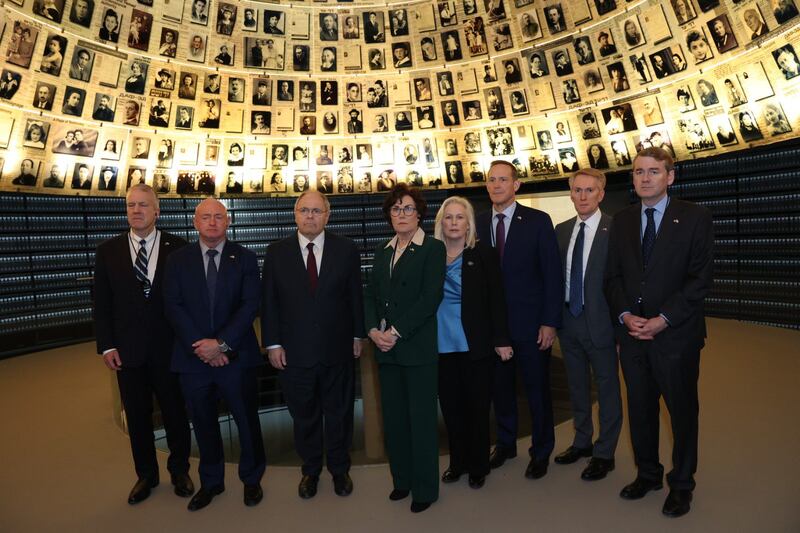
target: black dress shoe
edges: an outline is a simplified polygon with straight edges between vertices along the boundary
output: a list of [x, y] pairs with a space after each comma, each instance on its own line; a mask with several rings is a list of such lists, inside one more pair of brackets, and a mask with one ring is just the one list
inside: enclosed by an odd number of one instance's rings
[[420, 502], [412, 501], [410, 508], [412, 513], [419, 513], [424, 511], [431, 506], [431, 502]]
[[187, 473], [180, 473], [171, 475], [171, 481], [174, 487], [175, 494], [181, 497], [188, 497], [192, 496], [195, 490], [192, 480]]
[[649, 491], [662, 489], [663, 486], [661, 481], [657, 481], [649, 480], [637, 477], [636, 480], [623, 488], [620, 495], [623, 499], [632, 500], [637, 500], [643, 498]]
[[442, 474], [441, 481], [444, 483], [452, 483], [457, 482], [460, 478], [462, 474], [460, 471], [450, 468], [449, 468]]
[[410, 493], [410, 491], [406, 489], [395, 489], [389, 494], [389, 499], [393, 501], [398, 501], [403, 499], [407, 497]]
[[263, 496], [263, 491], [261, 485], [257, 483], [255, 484], [244, 484], [244, 504], [249, 507], [255, 506], [262, 500]]
[[527, 467], [525, 473], [525, 477], [531, 479], [539, 479], [545, 476], [547, 472], [548, 468], [549, 460], [537, 460], [534, 458], [532, 458]]
[[298, 492], [299, 496], [303, 499], [309, 499], [316, 496], [319, 479], [318, 475], [310, 476], [312, 475], [304, 475], [302, 478], [298, 488]]
[[509, 450], [502, 447], [496, 446], [491, 453], [489, 463], [491, 469], [495, 469], [503, 465], [507, 459], [515, 458], [517, 454], [515, 450]]
[[555, 456], [554, 461], [555, 463], [564, 465], [568, 464], [572, 464], [584, 457], [592, 457], [592, 447], [584, 448], [579, 448], [574, 446], [570, 446], [562, 453]]
[[599, 480], [605, 478], [609, 472], [614, 470], [615, 466], [615, 462], [614, 459], [607, 459], [592, 457], [589, 462], [588, 466], [582, 471], [581, 478], [584, 480], [590, 481]]
[[132, 505], [139, 503], [149, 497], [151, 492], [151, 488], [156, 487], [159, 483], [158, 479], [154, 481], [144, 478], [139, 478], [129, 493], [128, 503]]
[[675, 489], [671, 489], [662, 509], [662, 513], [667, 516], [676, 518], [687, 514], [690, 510], [690, 503], [692, 500], [692, 491], [688, 490]]
[[214, 487], [208, 488], [202, 486], [192, 498], [187, 507], [189, 511], [197, 511], [209, 505], [215, 496], [221, 494], [225, 490], [223, 485], [219, 485]]
[[334, 490], [335, 494], [342, 496], [347, 496], [351, 494], [353, 490], [353, 483], [351, 478], [348, 473], [333, 476]]
[[485, 476], [474, 476], [470, 475], [468, 479], [469, 486], [474, 489], [479, 489], [483, 487], [485, 482]]

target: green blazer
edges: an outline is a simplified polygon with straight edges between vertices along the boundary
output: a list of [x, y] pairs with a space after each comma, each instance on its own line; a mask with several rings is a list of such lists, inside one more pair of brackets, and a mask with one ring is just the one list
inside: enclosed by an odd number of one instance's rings
[[436, 312], [443, 297], [443, 286], [446, 268], [446, 250], [442, 242], [426, 235], [421, 247], [412, 242], [397, 262], [390, 277], [390, 270], [393, 248], [386, 248], [388, 240], [379, 245], [375, 252], [371, 279], [365, 290], [365, 324], [367, 332], [374, 328], [380, 329], [381, 320], [385, 319], [387, 329], [393, 325], [401, 336], [391, 351], [385, 352], [375, 349], [376, 358], [379, 364], [396, 364], [406, 366], [433, 364], [438, 361]]

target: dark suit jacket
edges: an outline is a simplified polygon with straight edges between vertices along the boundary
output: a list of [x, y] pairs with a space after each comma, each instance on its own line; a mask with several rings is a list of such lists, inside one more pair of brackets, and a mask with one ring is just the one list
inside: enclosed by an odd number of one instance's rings
[[[712, 253], [713, 237], [712, 217], [708, 210], [695, 204], [672, 198], [666, 208], [647, 269], [643, 270], [641, 247], [641, 203], [636, 203], [614, 216], [609, 246], [605, 285], [605, 291], [616, 329], [618, 340], [624, 349], [625, 344], [639, 342], [628, 335], [624, 326], [619, 324], [618, 316], [626, 310], [648, 319], [663, 313], [669, 319], [669, 327], [656, 336], [653, 342], [660, 349], [671, 354], [703, 348], [706, 331], [703, 308], [703, 302], [711, 287], [713, 263]], [[641, 295], [641, 305], [636, 302]]]
[[[604, 285], [604, 276], [607, 260], [608, 244], [612, 219], [609, 215], [603, 213], [593, 240], [583, 277], [584, 313], [592, 343], [597, 348], [605, 348], [614, 345], [614, 334], [610, 311], [603, 291]], [[574, 217], [557, 225], [556, 232], [562, 264], [562, 276], [566, 280], [567, 255], [571, 236], [577, 217]], [[570, 313], [565, 307], [564, 312]]]
[[[539, 327], [545, 325], [558, 328], [562, 324], [563, 291], [562, 269], [554, 230], [550, 217], [544, 212], [517, 204], [505, 244], [503, 260], [501, 264], [506, 295], [511, 338], [516, 341], [536, 341]], [[476, 221], [479, 238], [485, 242], [492, 242], [491, 210], [478, 216]]]
[[496, 355], [493, 347], [510, 346], [511, 342], [508, 328], [505, 292], [497, 252], [489, 245], [479, 240], [474, 248], [466, 248], [463, 253], [462, 278], [461, 320], [469, 347], [469, 357], [474, 360]]
[[287, 366], [307, 368], [320, 363], [328, 366], [353, 360], [353, 338], [365, 338], [364, 327], [359, 251], [351, 240], [326, 231], [324, 247], [317, 288], [314, 294], [310, 294], [308, 276], [296, 233], [268, 247], [263, 267], [261, 329], [263, 346], [280, 344], [285, 349]]
[[96, 251], [94, 281], [94, 315], [97, 352], [101, 354], [112, 347], [118, 350], [123, 367], [137, 367], [143, 365], [150, 355], [168, 367], [172, 351], [173, 331], [164, 313], [163, 292], [166, 261], [171, 253], [184, 246], [186, 240], [161, 230], [156, 269], [149, 298], [145, 299], [142, 288], [135, 275], [130, 254], [129, 232], [124, 233], [100, 244]]
[[[167, 264], [164, 295], [166, 313], [175, 330], [175, 337], [172, 355], [172, 370], [181, 373], [194, 373], [212, 371], [212, 367], [201, 361], [194, 353], [191, 344], [198, 340], [207, 338], [224, 340], [238, 355], [238, 362], [245, 366], [255, 366], [264, 363], [253, 328], [260, 301], [259, 278], [256, 254], [229, 240], [225, 244], [221, 255], [213, 311], [209, 306], [204, 263], [199, 243], [193, 243], [172, 254]], [[213, 328], [211, 322], [212, 311], [213, 312]]]
[[438, 361], [437, 330], [436, 312], [443, 296], [443, 287], [446, 263], [446, 255], [444, 243], [426, 235], [421, 247], [411, 242], [395, 266], [390, 277], [390, 264], [394, 250], [383, 242], [376, 248], [370, 281], [365, 290], [364, 300], [365, 328], [368, 333], [373, 328], [380, 328], [381, 319], [385, 319], [387, 327], [395, 326], [401, 337], [389, 352], [375, 351], [377, 362], [384, 364], [396, 364], [406, 366], [433, 364]]

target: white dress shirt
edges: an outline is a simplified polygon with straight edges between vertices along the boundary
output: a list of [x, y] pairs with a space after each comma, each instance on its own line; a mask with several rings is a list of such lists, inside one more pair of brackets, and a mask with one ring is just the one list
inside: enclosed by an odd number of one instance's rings
[[598, 208], [590, 217], [585, 220], [577, 217], [570, 239], [566, 257], [565, 286], [565, 302], [569, 303], [570, 289], [570, 281], [572, 262], [572, 257], [576, 238], [580, 229], [581, 222], [585, 222], [582, 261], [582, 271], [584, 280], [586, 273], [586, 268], [593, 241], [600, 223], [602, 214]]
[[[147, 259], [148, 263], [147, 276], [151, 284], [153, 283], [157, 264], [160, 240], [160, 232], [156, 229], [154, 229], [144, 238], [145, 242], [144, 246], [147, 253]], [[135, 265], [137, 256], [142, 245], [140, 244], [141, 238], [131, 229], [129, 233], [129, 248], [132, 265]]]
[[496, 211], [496, 209], [492, 206], [492, 217], [491, 221], [492, 227], [491, 237], [493, 246], [496, 246], [495, 238], [498, 219], [497, 215], [501, 214], [505, 215], [504, 222], [506, 242], [507, 240], [508, 234], [513, 217], [517, 204], [515, 200], [511, 205], [501, 212]]

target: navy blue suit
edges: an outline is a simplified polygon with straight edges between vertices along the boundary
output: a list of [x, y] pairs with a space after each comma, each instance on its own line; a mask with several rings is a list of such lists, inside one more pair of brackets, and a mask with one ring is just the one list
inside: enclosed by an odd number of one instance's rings
[[[201, 456], [199, 472], [202, 486], [209, 488], [223, 485], [224, 469], [224, 455], [217, 413], [218, 396], [223, 397], [237, 425], [241, 449], [239, 476], [245, 484], [257, 484], [263, 475], [266, 461], [258, 415], [255, 367], [264, 363], [252, 325], [260, 305], [260, 285], [256, 255], [237, 244], [227, 240], [220, 256], [213, 311], [209, 306], [204, 262], [199, 242], [186, 246], [170, 255], [167, 265], [164, 299], [167, 315], [175, 330], [171, 369], [179, 374], [182, 388], [189, 407]], [[192, 344], [199, 339], [222, 339], [238, 356], [227, 365], [215, 368], [205, 363], [194, 354]]]
[[[540, 326], [561, 327], [563, 300], [561, 263], [556, 237], [550, 217], [544, 212], [517, 204], [509, 226], [501, 264], [507, 302], [508, 320], [514, 355], [509, 361], [496, 360], [492, 398], [497, 422], [497, 446], [515, 453], [518, 423], [515, 380], [515, 366], [519, 363], [532, 418], [532, 445], [528, 453], [538, 461], [548, 461], [555, 442], [549, 374], [551, 349], [539, 350], [537, 339]], [[485, 242], [493, 242], [492, 211], [477, 216], [478, 237]]]

